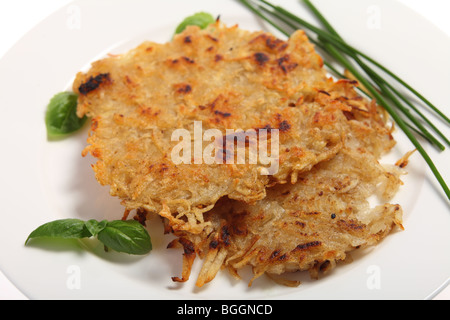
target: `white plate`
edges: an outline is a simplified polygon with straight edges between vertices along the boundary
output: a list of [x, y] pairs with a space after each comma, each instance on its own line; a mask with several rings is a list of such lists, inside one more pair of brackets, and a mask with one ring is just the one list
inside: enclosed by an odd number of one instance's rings
[[[246, 279], [238, 283], [225, 272], [220, 273], [214, 281], [201, 289], [195, 288], [195, 278], [200, 262], [195, 263], [191, 281], [184, 284], [173, 283], [170, 278], [181, 274], [181, 251], [165, 249], [171, 237], [162, 235], [162, 228], [156, 218], [150, 228], [154, 249], [150, 255], [142, 258], [128, 257], [112, 253], [104, 254], [100, 247], [89, 241], [76, 244], [65, 242], [58, 245], [24, 247], [24, 242], [30, 231], [43, 223], [60, 218], [120, 218], [123, 211], [117, 200], [109, 197], [107, 188], [99, 187], [89, 166], [93, 160], [79, 155], [85, 144], [86, 130], [60, 142], [47, 143], [43, 118], [46, 105], [53, 94], [68, 88], [76, 72], [87, 68], [92, 61], [110, 53], [119, 53], [131, 48], [146, 39], [162, 42], [169, 40], [176, 25], [186, 16], [199, 11], [206, 11], [221, 16], [222, 21], [253, 30], [268, 28], [235, 1], [168, 1], [155, 3], [146, 1], [78, 1], [56, 12], [37, 26], [9, 51], [0, 62], [0, 103], [3, 119], [1, 130], [3, 156], [1, 161], [2, 197], [2, 222], [0, 226], [1, 271], [30, 299], [246, 299], [430, 299], [445, 286], [450, 276], [450, 218], [449, 203], [418, 153], [413, 157], [402, 190], [394, 201], [401, 204], [405, 211], [405, 231], [392, 234], [378, 246], [356, 256], [353, 263], [336, 269], [332, 274], [318, 281], [312, 281], [302, 275], [303, 284], [297, 288], [280, 287], [262, 278], [248, 289]], [[317, 5], [349, 42], [362, 49], [399, 74], [449, 114], [446, 91], [450, 85], [450, 40], [418, 15], [392, 0], [348, 0], [344, 3], [330, 0], [319, 0]], [[446, 179], [450, 181], [449, 152], [438, 154], [433, 148], [427, 148]], [[392, 161], [413, 147], [399, 131], [396, 135], [398, 146], [386, 161]], [[306, 10], [296, 1], [277, 1], [300, 15], [310, 17]], [[449, 128], [438, 121], [439, 127], [449, 136]]]

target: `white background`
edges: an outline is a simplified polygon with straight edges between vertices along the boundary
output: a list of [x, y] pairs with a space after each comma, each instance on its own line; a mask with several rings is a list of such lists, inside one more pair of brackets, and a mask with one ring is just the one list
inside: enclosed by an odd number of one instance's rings
[[[43, 0], [39, 1], [33, 0], [0, 1], [0, 58], [26, 33], [49, 15], [55, 11], [71, 2], [71, 0]], [[450, 1], [446, 0], [397, 0], [420, 13], [448, 35], [450, 40], [450, 20], [448, 17], [450, 6]], [[16, 289], [0, 271], [0, 300], [26, 299], [21, 292]], [[450, 286], [435, 298], [437, 300], [450, 300]]]

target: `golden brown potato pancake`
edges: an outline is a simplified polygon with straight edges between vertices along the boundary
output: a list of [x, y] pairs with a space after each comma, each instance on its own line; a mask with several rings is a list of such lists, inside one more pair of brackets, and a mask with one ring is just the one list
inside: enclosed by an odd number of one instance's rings
[[[360, 107], [347, 114], [348, 119], [344, 146], [334, 158], [316, 165], [312, 170], [299, 174], [297, 184], [279, 184], [267, 189], [267, 196], [253, 204], [249, 204], [225, 198], [221, 199], [211, 211], [205, 214], [205, 220], [211, 224], [200, 234], [195, 235], [190, 233], [174, 231], [167, 228], [166, 232], [172, 232], [179, 237], [168, 246], [171, 248], [180, 245], [184, 248], [182, 278], [174, 277], [173, 280], [183, 282], [189, 280], [192, 264], [198, 254], [204, 261], [196, 284], [200, 287], [214, 278], [220, 269], [227, 268], [234, 276], [239, 277], [238, 270], [250, 265], [254, 276], [250, 283], [263, 274], [280, 275], [288, 272], [308, 270], [313, 278], [317, 278], [320, 271], [327, 271], [335, 267], [337, 262], [345, 260], [350, 252], [359, 248], [376, 244], [387, 235], [397, 225], [402, 228], [402, 209], [400, 205], [387, 203], [396, 193], [402, 183], [400, 179], [401, 169], [394, 166], [382, 166], [377, 159], [392, 148], [395, 143], [391, 135], [391, 128], [387, 127], [376, 105], [357, 98]], [[381, 204], [374, 206], [369, 205], [369, 199], [375, 195]], [[295, 282], [283, 281], [288, 285], [299, 284]]]
[[[228, 27], [218, 21], [205, 30], [190, 26], [170, 42], [163, 44], [147, 42], [122, 55], [108, 57], [94, 63], [88, 72], [77, 74], [72, 89], [79, 94], [78, 116], [88, 115], [92, 117], [92, 126], [84, 154], [91, 153], [97, 160], [93, 168], [100, 184], [110, 186], [110, 194], [120, 198], [127, 211], [138, 209], [160, 214], [168, 219], [174, 229], [200, 233], [207, 225], [202, 214], [212, 209], [215, 203], [224, 196], [248, 203], [264, 199], [267, 187], [279, 183], [295, 183], [299, 174], [310, 170], [314, 165], [332, 158], [340, 151], [345, 133], [343, 126], [358, 100], [354, 100], [354, 83], [350, 81], [335, 82], [325, 74], [322, 61], [302, 30], [297, 32], [287, 41], [279, 40], [269, 33], [244, 31], [236, 26]], [[221, 144], [227, 139], [226, 129], [249, 130], [277, 129], [279, 133], [278, 171], [270, 175], [262, 174], [263, 163], [252, 164], [247, 161], [243, 164], [197, 164], [193, 156], [189, 163], [174, 164], [171, 153], [179, 142], [173, 140], [172, 133], [177, 129], [187, 130], [194, 137], [194, 121], [201, 122], [203, 130], [216, 129], [223, 133]], [[273, 136], [268, 135], [268, 144], [272, 145]], [[201, 146], [204, 151], [208, 144], [204, 142]]]

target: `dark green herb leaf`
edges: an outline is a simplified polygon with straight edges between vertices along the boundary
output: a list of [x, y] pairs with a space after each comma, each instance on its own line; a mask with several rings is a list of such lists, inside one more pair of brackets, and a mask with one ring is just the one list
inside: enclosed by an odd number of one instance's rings
[[58, 220], [44, 224], [33, 231], [28, 237], [25, 243], [26, 244], [30, 239], [35, 238], [47, 237], [50, 238], [76, 239], [82, 238], [91, 237], [92, 235], [86, 227], [84, 222], [80, 220], [76, 219], [64, 219], [62, 220]]
[[98, 236], [98, 240], [103, 243], [106, 247], [116, 251], [136, 255], [144, 255], [151, 251], [152, 245], [150, 236], [145, 228], [138, 222], [134, 220], [125, 221], [119, 220], [110, 221], [104, 220], [99, 222], [93, 219], [86, 222], [78, 219], [63, 219], [47, 223], [39, 227], [30, 234], [25, 243], [26, 245], [30, 239], [46, 237], [49, 238], [72, 239], [78, 239]]
[[98, 233], [98, 239], [109, 248], [119, 252], [121, 252], [138, 255], [144, 255], [151, 251], [152, 248], [151, 239], [146, 229], [138, 222], [134, 220], [121, 221], [121, 220], [109, 221], [105, 228]]
[[203, 12], [200, 12], [186, 18], [183, 21], [176, 29], [175, 34], [178, 34], [185, 30], [186, 27], [190, 25], [195, 25], [201, 28], [202, 29], [206, 28], [207, 26], [215, 22], [214, 18], [211, 14]]
[[87, 117], [79, 118], [76, 113], [78, 96], [76, 94], [69, 92], [62, 92], [55, 95], [51, 100], [47, 107], [45, 118], [45, 122], [46, 124], [48, 137], [52, 139], [61, 137], [77, 130], [83, 126], [87, 119]]
[[98, 220], [91, 219], [85, 223], [86, 227], [92, 235], [93, 236], [97, 236], [99, 232], [103, 230], [106, 226], [107, 224], [107, 220], [104, 220], [100, 222], [96, 221]]

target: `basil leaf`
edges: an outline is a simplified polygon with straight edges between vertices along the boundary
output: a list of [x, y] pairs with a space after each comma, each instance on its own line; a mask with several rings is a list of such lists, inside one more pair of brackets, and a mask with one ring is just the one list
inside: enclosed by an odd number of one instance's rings
[[102, 220], [104, 221], [98, 222], [97, 220], [91, 219], [93, 220], [90, 220], [85, 223], [86, 227], [92, 235], [93, 236], [97, 236], [99, 232], [103, 230], [106, 226], [107, 224], [107, 220]]
[[110, 248], [118, 252], [122, 252], [137, 255], [142, 255], [146, 254], [152, 250], [152, 245], [150, 236], [147, 231], [138, 221], [132, 220], [124, 221], [120, 220], [110, 221], [104, 220], [99, 222], [93, 219], [86, 222], [78, 219], [63, 219], [47, 223], [34, 230], [28, 237], [25, 243], [26, 245], [30, 239], [44, 237], [66, 239], [76, 239], [97, 236], [98, 240], [103, 243], [105, 247]]
[[92, 235], [86, 227], [84, 221], [77, 219], [63, 219], [47, 223], [39, 227], [32, 232], [28, 237], [25, 244], [31, 239], [36, 238], [46, 237], [51, 238], [76, 239], [88, 237], [91, 237]]
[[137, 255], [143, 255], [148, 253], [152, 250], [151, 238], [147, 231], [138, 221], [132, 220], [123, 221], [121, 220], [109, 221], [104, 229], [98, 233], [98, 240], [102, 242], [105, 246], [118, 252], [120, 252]]
[[212, 15], [208, 13], [202, 12], [200, 12], [186, 18], [181, 22], [176, 29], [175, 34], [178, 34], [185, 30], [187, 26], [191, 25], [195, 25], [201, 28], [202, 29], [204, 29], [209, 25], [215, 22], [216, 21]]
[[78, 96], [74, 93], [68, 92], [62, 92], [57, 94], [51, 99], [46, 111], [45, 120], [48, 138], [58, 138], [73, 132], [81, 128], [87, 120], [87, 117], [79, 118], [76, 113]]

